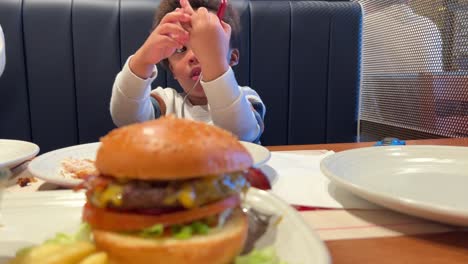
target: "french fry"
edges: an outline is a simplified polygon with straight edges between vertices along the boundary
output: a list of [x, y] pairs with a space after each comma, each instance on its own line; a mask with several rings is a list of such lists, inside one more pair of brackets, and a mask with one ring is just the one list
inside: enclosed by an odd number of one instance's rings
[[106, 252], [96, 252], [98, 253], [94, 253], [88, 256], [83, 260], [77, 264], [107, 264], [108, 262], [108, 256]]
[[44, 245], [37, 246], [33, 248], [25, 255], [18, 258], [18, 262], [10, 262], [12, 263], [25, 264], [42, 263], [43, 260], [63, 250], [64, 246], [65, 245], [55, 244], [42, 244]]
[[52, 255], [45, 259], [40, 262], [35, 263], [52, 264], [76, 264], [88, 256], [96, 251], [96, 247], [92, 243], [86, 242], [75, 242], [77, 243], [68, 244], [61, 250]]
[[91, 259], [87, 262], [83, 262], [86, 264], [103, 264], [107, 263], [107, 254], [104, 252], [93, 254], [96, 250], [94, 244], [87, 242], [75, 242], [77, 243], [65, 244], [56, 244], [48, 243], [37, 246], [34, 247], [24, 254], [18, 256], [10, 261], [9, 264], [77, 264], [86, 259]]
[[9, 261], [8, 264], [23, 264], [24, 262], [25, 256], [18, 256], [14, 258]]

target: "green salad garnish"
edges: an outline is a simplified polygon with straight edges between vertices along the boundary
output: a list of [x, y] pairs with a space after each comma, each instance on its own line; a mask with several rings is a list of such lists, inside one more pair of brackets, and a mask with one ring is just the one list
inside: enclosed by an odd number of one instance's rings
[[235, 259], [235, 264], [288, 264], [285, 262], [280, 260], [276, 253], [275, 249], [272, 247], [266, 247], [268, 248], [260, 249], [256, 249], [251, 252], [247, 255], [239, 256]]
[[187, 225], [177, 225], [171, 226], [171, 231], [172, 237], [176, 238], [177, 239], [188, 239], [197, 234], [202, 235], [209, 233], [210, 227], [206, 224], [202, 222], [196, 221], [192, 223]]
[[157, 237], [161, 236], [164, 232], [164, 226], [161, 224], [157, 224], [142, 230], [139, 235], [143, 237], [149, 238], [150, 237]]
[[[210, 231], [210, 227], [206, 224], [200, 221], [196, 221], [192, 223], [184, 225], [175, 225], [168, 227], [170, 231], [170, 237], [178, 239], [188, 239], [195, 235], [202, 235], [206, 234]], [[157, 238], [162, 237], [165, 232], [165, 227], [161, 224], [157, 224], [155, 225], [144, 229], [135, 234], [141, 237], [148, 238]]]
[[[90, 225], [86, 223], [82, 223], [79, 228], [77, 232], [73, 234], [58, 233], [53, 237], [46, 240], [43, 244], [71, 244], [77, 242], [83, 241], [84, 242], [92, 242], [92, 236], [91, 229]], [[16, 253], [16, 256], [19, 256], [27, 254], [31, 249], [35, 247], [36, 246], [30, 246], [18, 250]]]

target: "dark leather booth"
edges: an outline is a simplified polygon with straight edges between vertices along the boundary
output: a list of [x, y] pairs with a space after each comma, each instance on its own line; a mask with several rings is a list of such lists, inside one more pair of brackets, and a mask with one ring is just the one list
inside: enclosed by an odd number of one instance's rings
[[[71, 145], [98, 141], [99, 137], [115, 127], [108, 112], [112, 85], [115, 77], [126, 60], [143, 42], [150, 32], [153, 14], [160, 0], [0, 0], [0, 22], [5, 33], [7, 62], [4, 74], [0, 79], [0, 137], [32, 141], [39, 145], [43, 152]], [[362, 15], [359, 3], [344, 1], [232, 1], [240, 7], [242, 28], [240, 64], [234, 68], [240, 85], [249, 85], [258, 92], [267, 106], [266, 129], [261, 140], [264, 145], [301, 144], [354, 141], [357, 133], [357, 119], [360, 78], [361, 23]], [[169, 74], [162, 72], [154, 84], [174, 86], [175, 81]]]

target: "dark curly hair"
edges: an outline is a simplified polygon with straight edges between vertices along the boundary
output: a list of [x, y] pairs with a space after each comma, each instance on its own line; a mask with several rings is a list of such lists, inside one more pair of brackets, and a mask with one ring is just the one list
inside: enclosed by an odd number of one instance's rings
[[[239, 47], [240, 37], [240, 20], [238, 12], [236, 11], [228, 1], [223, 21], [230, 25], [231, 29], [230, 47], [235, 48]], [[166, 14], [171, 12], [180, 7], [179, 0], [162, 0], [155, 14], [152, 31], [159, 25], [159, 24], [162, 19]], [[220, 0], [189, 0], [190, 4], [193, 8], [193, 9], [197, 9], [201, 7], [205, 7], [209, 11], [216, 12], [220, 3]], [[160, 62], [161, 65], [167, 69], [169, 64], [167, 58]]]

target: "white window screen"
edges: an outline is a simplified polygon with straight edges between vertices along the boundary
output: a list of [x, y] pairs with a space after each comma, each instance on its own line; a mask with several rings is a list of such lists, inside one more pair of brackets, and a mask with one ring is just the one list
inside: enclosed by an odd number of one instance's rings
[[387, 136], [399, 137], [403, 139], [439, 137], [455, 137], [468, 136], [468, 0], [357, 0], [364, 8], [363, 28], [362, 81], [360, 114], [361, 140], [375, 140]]

